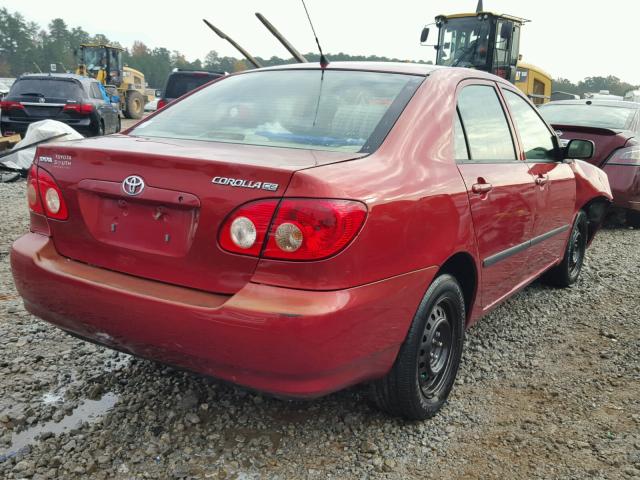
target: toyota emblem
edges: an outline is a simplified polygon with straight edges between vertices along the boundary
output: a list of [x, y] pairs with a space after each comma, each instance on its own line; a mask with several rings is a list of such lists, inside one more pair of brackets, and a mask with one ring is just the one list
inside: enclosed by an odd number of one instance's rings
[[144, 180], [140, 176], [133, 175], [124, 179], [122, 183], [122, 188], [124, 192], [128, 195], [133, 196], [139, 195], [144, 190], [145, 186]]

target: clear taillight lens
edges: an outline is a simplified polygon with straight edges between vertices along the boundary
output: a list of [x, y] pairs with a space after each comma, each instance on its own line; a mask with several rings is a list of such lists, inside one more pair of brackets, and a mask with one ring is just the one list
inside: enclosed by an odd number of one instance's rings
[[348, 245], [359, 231], [363, 224], [367, 214], [367, 207], [362, 202], [347, 200], [321, 199], [283, 199], [274, 219], [263, 255], [266, 258], [289, 260], [317, 260], [329, 257], [336, 254]]
[[230, 252], [273, 259], [306, 261], [323, 259], [336, 254], [345, 248], [355, 237], [362, 227], [367, 214], [367, 207], [361, 202], [349, 200], [321, 199], [304, 199], [283, 199], [278, 205], [278, 200], [271, 199], [252, 202], [239, 208], [230, 215], [224, 223], [219, 234], [219, 242], [222, 248]]
[[35, 213], [43, 213], [49, 218], [60, 220], [66, 220], [68, 217], [68, 211], [62, 192], [52, 176], [45, 169], [37, 168], [37, 193], [40, 198], [41, 208], [45, 209]]
[[640, 146], [632, 146], [617, 150], [609, 159], [605, 165], [623, 165], [640, 166]]
[[270, 223], [278, 203], [278, 199], [269, 199], [249, 203], [242, 206], [235, 210], [225, 221], [220, 230], [219, 237], [219, 242], [221, 247], [226, 250], [235, 253], [254, 256], [259, 256]]

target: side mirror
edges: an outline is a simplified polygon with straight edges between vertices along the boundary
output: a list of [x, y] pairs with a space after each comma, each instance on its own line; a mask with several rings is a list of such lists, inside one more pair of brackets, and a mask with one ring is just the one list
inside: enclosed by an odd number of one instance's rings
[[428, 27], [424, 27], [421, 33], [420, 39], [420, 43], [424, 43], [427, 41], [429, 34], [430, 30]]
[[595, 145], [593, 141], [587, 140], [575, 139], [571, 139], [567, 145], [564, 149], [563, 159], [580, 159], [584, 160], [592, 158], [595, 150]]

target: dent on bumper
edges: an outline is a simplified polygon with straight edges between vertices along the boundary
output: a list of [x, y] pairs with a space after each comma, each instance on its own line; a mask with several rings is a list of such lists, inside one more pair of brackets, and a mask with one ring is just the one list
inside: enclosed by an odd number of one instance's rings
[[28, 311], [55, 325], [79, 336], [144, 357], [155, 359], [263, 391], [290, 397], [313, 397], [329, 393], [359, 382], [384, 375], [391, 367], [419, 303], [436, 270], [432, 267], [371, 284], [338, 291], [304, 291], [250, 283], [232, 296], [212, 294], [130, 276], [87, 265], [59, 256], [50, 238], [31, 233], [17, 240], [12, 248], [11, 261], [15, 283]]

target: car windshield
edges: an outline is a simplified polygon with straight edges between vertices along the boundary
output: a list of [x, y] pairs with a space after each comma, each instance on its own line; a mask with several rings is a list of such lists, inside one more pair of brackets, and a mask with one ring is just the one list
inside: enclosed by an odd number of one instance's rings
[[191, 139], [245, 144], [326, 150], [371, 152], [382, 142], [424, 77], [389, 73], [309, 69], [305, 70], [284, 70], [255, 72], [228, 77], [189, 96], [133, 129], [131, 134], [141, 136]]
[[630, 108], [623, 105], [617, 106], [589, 104], [556, 104], [550, 103], [540, 107], [540, 112], [549, 124], [595, 127], [613, 129], [630, 129], [637, 108]]
[[75, 80], [65, 79], [34, 78], [32, 79], [26, 78], [17, 80], [13, 85], [10, 92], [10, 96], [34, 97], [36, 98], [40, 97], [53, 98], [68, 100], [81, 100], [82, 96], [82, 91], [80, 86]]
[[172, 99], [178, 98], [187, 93], [219, 77], [219, 75], [212, 75], [201, 73], [196, 73], [192, 74], [176, 74], [169, 77], [165, 91], [164, 97]]
[[437, 57], [437, 65], [471, 67], [482, 67], [487, 64], [490, 27], [489, 21], [481, 20], [475, 17], [448, 19], [441, 29]]

